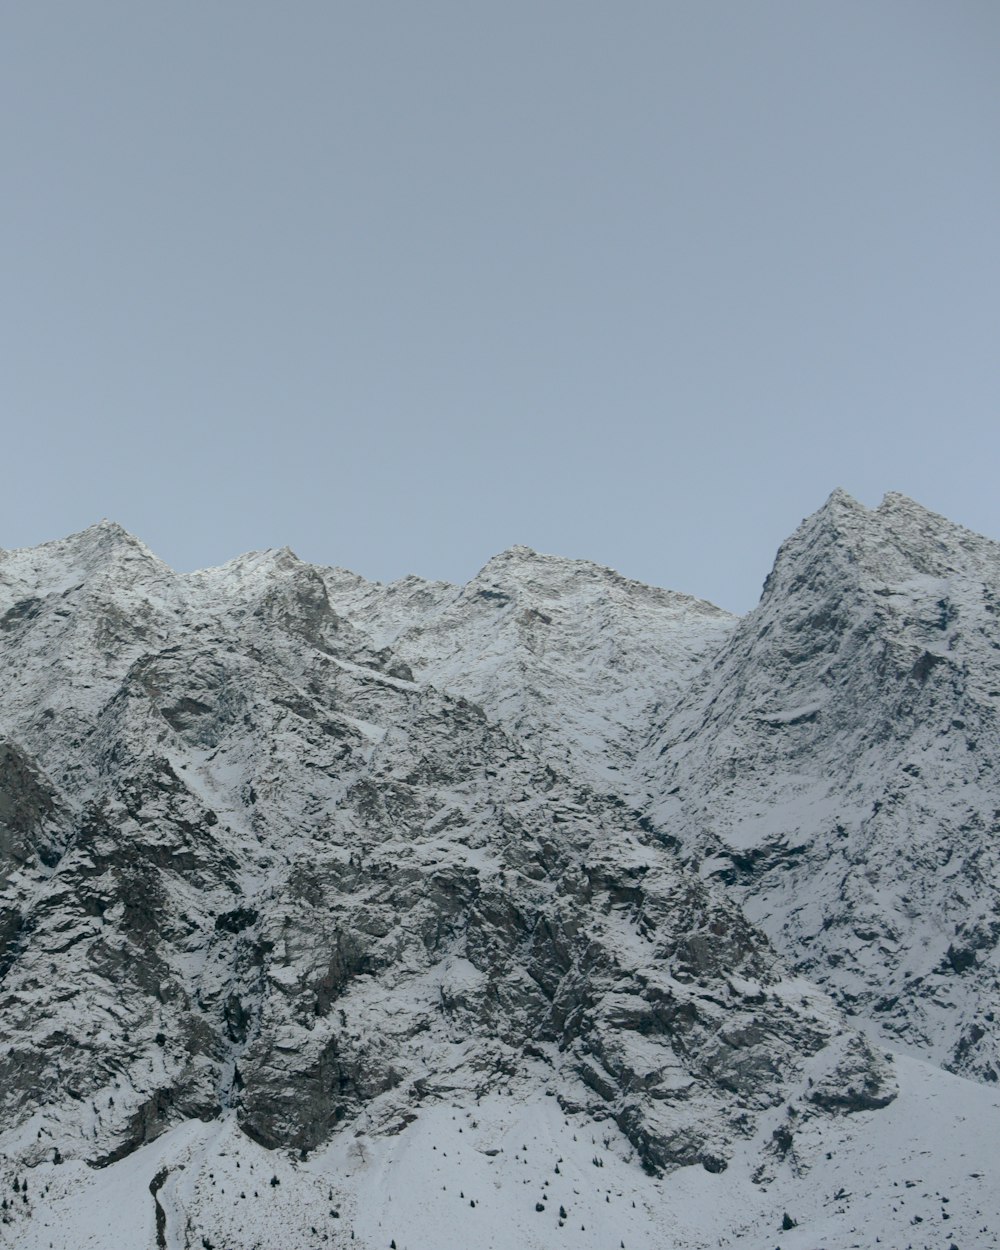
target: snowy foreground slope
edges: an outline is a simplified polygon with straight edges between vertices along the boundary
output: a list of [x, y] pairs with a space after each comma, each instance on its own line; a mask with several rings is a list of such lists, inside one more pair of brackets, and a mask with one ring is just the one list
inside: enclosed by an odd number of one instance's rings
[[[83, 1163], [41, 1164], [27, 1172], [27, 1203], [16, 1198], [2, 1236], [21, 1250], [110, 1250], [157, 1245], [157, 1208], [161, 1213], [163, 1246], [234, 1248], [241, 1250], [300, 1250], [304, 1247], [381, 1248], [395, 1243], [398, 1250], [520, 1250], [644, 1248], [782, 1250], [887, 1246], [902, 1250], [937, 1250], [951, 1246], [985, 1248], [1000, 1244], [1000, 1163], [995, 1146], [1000, 1097], [914, 1059], [901, 1059], [899, 1097], [885, 1110], [819, 1121], [773, 1113], [755, 1138], [742, 1144], [725, 1174], [689, 1166], [657, 1179], [640, 1169], [615, 1126], [563, 1112], [554, 1097], [489, 1095], [477, 1102], [447, 1101], [428, 1107], [396, 1135], [373, 1135], [363, 1122], [305, 1161], [281, 1151], [267, 1151], [239, 1132], [232, 1115], [210, 1123], [189, 1120], [105, 1170], [89, 1171]], [[784, 1156], [772, 1146], [775, 1131], [793, 1139]]]
[[[1000, 1230], [995, 1042], [997, 916], [995, 726], [997, 548], [894, 495], [873, 513], [839, 493], [783, 547], [759, 609], [741, 622], [706, 603], [627, 581], [606, 568], [512, 548], [462, 588], [408, 578], [388, 586], [302, 563], [288, 550], [249, 554], [217, 570], [178, 575], [113, 523], [31, 550], [0, 553], [0, 1203], [0, 1246], [258, 1248], [665, 1247], [991, 1246]], [[895, 1052], [900, 1044], [987, 1085]]]

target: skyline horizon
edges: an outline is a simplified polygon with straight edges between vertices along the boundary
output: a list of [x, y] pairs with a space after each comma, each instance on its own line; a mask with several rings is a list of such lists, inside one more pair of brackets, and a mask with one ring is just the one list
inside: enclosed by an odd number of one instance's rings
[[0, 399], [8, 473], [0, 504], [0, 539], [20, 547], [112, 515], [180, 568], [212, 567], [237, 552], [286, 543], [313, 564], [334, 563], [389, 582], [413, 570], [458, 584], [512, 543], [586, 559], [741, 612], [755, 603], [777, 545], [837, 482], [867, 505], [889, 486], [979, 533], [1000, 534], [1000, 353], [1000, 74], [1000, 7], [974, 0], [857, 6], [582, 0], [514, 1], [495, 9], [430, 0], [422, 6], [301, 3], [291, 12], [251, 0], [156, 7], [58, 1], [9, 8], [0, 47], [0, 180], [6, 229], [0, 233]]
[[[584, 555], [570, 555], [562, 552], [542, 550], [525, 543], [515, 542], [493, 552], [462, 580], [429, 576], [414, 568], [391, 579], [368, 576], [364, 570], [342, 564], [313, 560], [301, 556], [291, 544], [246, 548], [217, 563], [181, 568], [165, 557], [141, 535], [110, 515], [103, 517], [69, 533], [18, 547], [6, 547], [0, 544], [0, 554], [13, 554], [64, 543], [102, 528], [117, 530], [178, 576], [188, 576], [218, 570], [251, 556], [287, 553], [302, 564], [352, 574], [373, 585], [390, 585], [410, 579], [462, 589], [483, 573], [490, 565], [510, 553], [522, 550], [535, 557], [588, 565], [616, 575], [630, 582], [702, 602], [736, 617], [744, 617], [758, 606], [760, 597], [743, 610], [735, 610], [716, 600], [689, 591], [683, 587], [648, 581], [623, 571], [617, 567]], [[898, 490], [884, 490], [877, 504], [867, 504], [842, 486], [835, 486], [826, 496], [821, 504], [799, 519], [788, 531], [775, 548], [768, 570], [773, 569], [781, 545], [802, 527], [825, 510], [840, 496], [869, 512], [876, 513], [894, 498], [899, 498], [936, 518], [976, 536], [1000, 545], [1000, 537], [974, 529]]]

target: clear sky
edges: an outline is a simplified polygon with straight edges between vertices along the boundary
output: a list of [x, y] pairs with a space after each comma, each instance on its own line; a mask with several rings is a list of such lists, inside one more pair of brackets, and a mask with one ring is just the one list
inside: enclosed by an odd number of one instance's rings
[[0, 5], [0, 547], [34, 544], [111, 516], [182, 570], [221, 562], [244, 550], [289, 544], [304, 558], [387, 579], [411, 572], [463, 582], [494, 553], [515, 543], [610, 564], [626, 574], [744, 610], [754, 604], [779, 542], [839, 484], [871, 506], [890, 488], [1000, 538], [1000, 12], [996, 0], [495, 0], [170, 0], [41, 0]]

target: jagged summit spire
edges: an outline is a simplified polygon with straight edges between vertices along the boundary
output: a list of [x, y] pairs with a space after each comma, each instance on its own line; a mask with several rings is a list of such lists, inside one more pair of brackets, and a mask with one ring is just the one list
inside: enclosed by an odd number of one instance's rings
[[81, 533], [87, 533], [104, 534], [117, 537], [134, 538], [128, 530], [114, 519], [104, 517], [84, 529]]
[[825, 582], [832, 574], [834, 566], [851, 557], [844, 554], [857, 546], [865, 531], [871, 527], [875, 514], [843, 488], [837, 486], [817, 510], [803, 519], [793, 533], [781, 544], [770, 572], [765, 580], [758, 611], [771, 601], [785, 602], [791, 593], [811, 583]]
[[101, 553], [106, 555], [118, 552], [133, 552], [163, 563], [142, 541], [118, 522], [108, 518], [103, 518], [84, 529], [46, 546], [61, 547], [83, 553]]
[[69, 559], [87, 559], [98, 555], [106, 556], [116, 552], [131, 551], [162, 563], [143, 542], [118, 522], [106, 517], [68, 535], [44, 542], [35, 546], [16, 549], [18, 553], [24, 555], [34, 552], [40, 555], [62, 556]]
[[838, 486], [833, 489], [825, 502], [824, 507], [835, 505], [846, 505], [856, 507], [864, 506], [843, 487]]
[[825, 518], [831, 516], [853, 515], [858, 516], [867, 515], [869, 511], [867, 507], [845, 489], [838, 486], [830, 494], [824, 502], [804, 523], [807, 523], [814, 518]]
[[887, 491], [877, 507], [869, 508], [838, 487], [818, 510], [803, 520], [793, 534], [781, 545], [772, 569], [765, 582], [760, 607], [772, 601], [788, 605], [800, 592], [809, 593], [824, 586], [842, 593], [847, 586], [884, 586], [902, 583], [915, 576], [948, 577], [961, 568], [971, 569], [977, 560], [995, 560], [1000, 543], [964, 528], [899, 491]]
[[125, 585], [174, 579], [175, 573], [142, 542], [117, 522], [104, 518], [70, 535], [33, 546], [0, 551], [4, 580], [9, 594], [42, 595], [87, 582], [95, 578]]
[[559, 562], [566, 558], [549, 554], [542, 553], [535, 549], [524, 544], [515, 544], [489, 557], [476, 576], [480, 576], [488, 570]]
[[956, 525], [943, 515], [936, 512], [903, 493], [895, 491], [890, 491], [885, 493], [875, 513], [882, 517], [897, 515], [926, 520], [951, 527]]

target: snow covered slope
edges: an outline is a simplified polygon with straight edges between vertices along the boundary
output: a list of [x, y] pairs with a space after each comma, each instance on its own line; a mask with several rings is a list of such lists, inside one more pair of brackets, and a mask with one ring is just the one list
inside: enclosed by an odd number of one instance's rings
[[648, 729], [674, 706], [697, 672], [733, 629], [738, 619], [705, 601], [638, 583], [591, 562], [544, 555], [516, 546], [492, 559], [464, 588], [410, 578], [383, 587], [333, 569], [322, 571], [332, 603], [408, 664], [418, 679], [467, 697], [526, 744], [564, 770], [577, 772], [596, 788], [630, 796], [636, 750]]
[[655, 820], [679, 834], [702, 861], [703, 876], [724, 882], [798, 969], [831, 990], [842, 1004], [874, 1021], [884, 1036], [912, 1046], [956, 1071], [993, 1082], [1000, 1072], [996, 1014], [1000, 1000], [1000, 545], [964, 530], [901, 496], [889, 494], [875, 511], [838, 492], [782, 546], [758, 608], [746, 617], [647, 750], [643, 766]]
[[23, 1250], [118, 1250], [161, 1246], [171, 1250], [391, 1250], [549, 1250], [560, 1245], [589, 1250], [710, 1250], [737, 1245], [748, 1250], [865, 1250], [878, 1245], [898, 1250], [987, 1249], [1000, 1243], [1000, 1166], [995, 1145], [1000, 1096], [916, 1060], [900, 1059], [901, 1095], [886, 1109], [831, 1120], [798, 1101], [774, 1113], [737, 1152], [725, 1174], [690, 1166], [656, 1178], [639, 1167], [630, 1144], [614, 1125], [561, 1109], [556, 1099], [524, 1090], [498, 1091], [474, 1101], [452, 1098], [426, 1107], [396, 1134], [373, 1134], [363, 1118], [310, 1158], [264, 1149], [240, 1132], [231, 1114], [211, 1123], [188, 1121], [105, 1169], [92, 1171], [79, 1161], [0, 1171], [8, 1221], [0, 1224], [0, 1244]]

